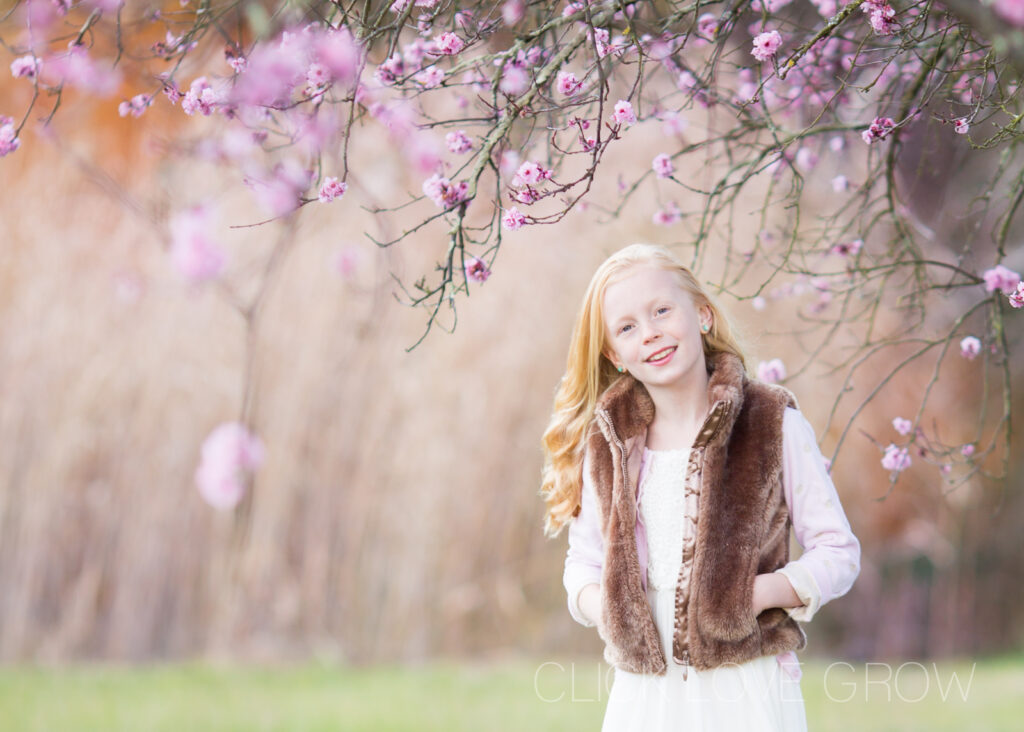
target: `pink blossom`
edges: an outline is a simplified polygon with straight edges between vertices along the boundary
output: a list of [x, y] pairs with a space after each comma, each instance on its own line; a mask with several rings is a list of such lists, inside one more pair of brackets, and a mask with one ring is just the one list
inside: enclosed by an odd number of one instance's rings
[[336, 30], [332, 30], [319, 34], [314, 44], [315, 55], [321, 65], [326, 67], [335, 81], [348, 84], [355, 80], [356, 75], [361, 59], [361, 48], [347, 28], [342, 27]]
[[447, 133], [445, 140], [449, 151], [455, 154], [463, 154], [473, 149], [472, 143], [464, 131], [460, 130]]
[[845, 142], [842, 137], [837, 135], [833, 137], [829, 140], [829, 148], [834, 152], [838, 152], [842, 150], [845, 146]]
[[752, 0], [751, 7], [754, 11], [759, 13], [765, 11], [770, 14], [775, 14], [784, 7], [790, 4], [793, 0]]
[[665, 206], [655, 211], [652, 217], [653, 223], [663, 226], [668, 226], [676, 224], [682, 220], [682, 213], [675, 202], [669, 201]]
[[506, 210], [502, 218], [502, 223], [505, 229], [511, 231], [515, 231], [521, 228], [526, 222], [526, 217], [515, 207], [509, 208], [511, 209]]
[[465, 260], [465, 271], [468, 278], [476, 282], [481, 283], [485, 282], [491, 274], [491, 272], [484, 261], [476, 257], [471, 257]]
[[786, 378], [786, 370], [784, 364], [780, 359], [776, 358], [766, 362], [764, 360], [758, 364], [757, 371], [757, 378], [762, 381], [768, 383], [777, 383]]
[[307, 34], [298, 34], [284, 31], [277, 42], [266, 42], [257, 44], [249, 56], [245, 71], [235, 77], [236, 81], [231, 91], [231, 102], [257, 106], [280, 106], [288, 103], [295, 87], [303, 81], [306, 72], [313, 60], [312, 48]]
[[116, 11], [120, 6], [124, 4], [124, 0], [88, 0], [88, 4], [99, 10], [110, 12]]
[[423, 183], [422, 189], [425, 195], [429, 198], [439, 207], [445, 209], [450, 208], [464, 201], [468, 195], [468, 183], [464, 181], [456, 184], [438, 174], [434, 175]]
[[866, 0], [861, 7], [862, 11], [869, 15], [869, 22], [875, 32], [880, 35], [892, 35], [898, 28], [898, 24], [894, 21], [895, 11], [888, 3], [887, 0]]
[[506, 0], [502, 6], [502, 19], [507, 26], [513, 26], [521, 21], [525, 15], [525, 3], [521, 0]]
[[456, 55], [464, 49], [465, 45], [464, 41], [454, 33], [450, 32], [446, 32], [434, 40], [436, 53], [443, 55]]
[[222, 510], [227, 510], [236, 506], [243, 496], [247, 482], [264, 461], [265, 450], [261, 440], [239, 422], [227, 422], [216, 427], [202, 443], [200, 463], [195, 474], [196, 485], [202, 498], [213, 507]]
[[172, 105], [175, 105], [182, 99], [183, 95], [173, 81], [165, 81], [162, 90], [169, 100]]
[[893, 428], [901, 435], [908, 435], [912, 429], [912, 423], [910, 420], [899, 417], [897, 417], [892, 420]]
[[667, 112], [660, 116], [662, 123], [662, 131], [665, 136], [679, 136], [685, 131], [688, 125], [688, 120], [684, 117], [676, 112]]
[[329, 71], [326, 66], [317, 62], [313, 62], [307, 69], [305, 77], [307, 84], [307, 95], [313, 95], [318, 90], [328, 85], [331, 79]]
[[38, 74], [42, 63], [40, 59], [31, 55], [25, 55], [14, 60], [10, 65], [11, 73], [14, 78], [35, 78]]
[[839, 0], [809, 0], [815, 6], [822, 17], [826, 18], [830, 18], [837, 14]]
[[224, 254], [218, 246], [214, 243], [210, 234], [211, 226], [209, 210], [200, 207], [177, 213], [170, 221], [171, 249], [172, 258], [180, 273], [191, 283], [197, 283], [216, 278], [222, 273], [225, 262]]
[[377, 101], [371, 101], [367, 98], [364, 102], [370, 114], [387, 129], [392, 140], [400, 142], [407, 142], [414, 133], [416, 127], [414, 123], [414, 112], [407, 104], [391, 102], [387, 104]]
[[320, 188], [318, 197], [320, 202], [327, 203], [343, 196], [347, 190], [347, 183], [339, 180], [335, 177], [326, 177]]
[[511, 184], [515, 186], [528, 185], [534, 185], [539, 183], [552, 177], [552, 171], [544, 168], [538, 163], [531, 161], [526, 161], [520, 166]]
[[522, 188], [511, 188], [508, 193], [511, 200], [525, 205], [529, 205], [540, 199], [540, 195], [533, 187], [527, 186]]
[[699, 83], [696, 77], [689, 71], [684, 69], [685, 70], [680, 71], [676, 78], [676, 84], [679, 89], [685, 91], [690, 90], [699, 89]]
[[499, 85], [500, 91], [512, 97], [516, 97], [525, 92], [530, 87], [530, 77], [527, 71], [518, 65], [510, 64], [506, 64], [502, 70]]
[[997, 14], [1006, 21], [1018, 27], [1024, 27], [1024, 0], [994, 0], [992, 7], [996, 14]]
[[775, 56], [782, 42], [782, 37], [778, 31], [773, 30], [771, 31], [763, 32], [756, 36], [753, 41], [753, 48], [751, 52], [755, 59], [761, 62], [767, 61]]
[[911, 460], [907, 448], [903, 448], [899, 447], [894, 444], [890, 444], [885, 449], [885, 453], [882, 459], [881, 463], [884, 468], [890, 471], [901, 472], [910, 466]]
[[849, 189], [849, 182], [845, 175], [837, 175], [831, 180], [833, 191], [837, 193], [844, 192]]
[[746, 69], [741, 69], [740, 76], [740, 83], [733, 98], [734, 102], [739, 105], [749, 103], [757, 98], [758, 84], [754, 82], [752, 78], [747, 78]]
[[766, 299], [762, 296], [758, 295], [751, 300], [751, 304], [753, 308], [757, 311], [763, 311], [766, 307]]
[[951, 472], [952, 468], [952, 464], [945, 463], [940, 466], [940, 471], [942, 475], [947, 475]]
[[652, 168], [658, 178], [670, 178], [674, 172], [674, 165], [669, 155], [663, 153], [656, 156], [652, 162]]
[[556, 85], [560, 93], [566, 96], [571, 96], [578, 92], [583, 85], [578, 79], [574, 73], [566, 71], [560, 71], [557, 77]]
[[862, 138], [867, 144], [871, 144], [886, 137], [893, 131], [895, 124], [891, 118], [885, 117], [876, 117], [868, 128], [862, 132]]
[[355, 275], [362, 256], [358, 248], [351, 244], [346, 244], [339, 248], [334, 254], [332, 258], [332, 264], [335, 271], [344, 279], [352, 279]]
[[971, 457], [975, 452], [975, 445], [971, 443], [966, 443], [961, 448], [961, 454], [966, 457]]
[[382, 84], [389, 85], [394, 84], [398, 78], [405, 75], [404, 61], [402, 55], [395, 53], [390, 57], [379, 65], [375, 72], [375, 76]]
[[817, 164], [819, 160], [818, 155], [806, 147], [801, 147], [797, 152], [794, 159], [795, 165], [805, 171], [811, 171]]
[[439, 87], [445, 78], [445, 72], [436, 66], [431, 66], [417, 73], [413, 78], [425, 88], [429, 89]]
[[515, 150], [503, 150], [499, 158], [498, 165], [500, 173], [506, 177], [514, 175], [520, 164], [520, 154]]
[[20, 140], [17, 136], [17, 132], [12, 118], [0, 114], [0, 157], [3, 157], [16, 150], [20, 145]]
[[121, 72], [93, 59], [84, 46], [74, 45], [66, 53], [47, 60], [47, 69], [57, 77], [58, 82], [70, 85], [101, 97], [108, 97], [115, 93], [121, 81]]
[[152, 102], [151, 96], [144, 94], [139, 94], [132, 97], [131, 101], [124, 101], [119, 104], [118, 110], [121, 117], [130, 115], [134, 117], [140, 117]]
[[430, 44], [422, 38], [417, 37], [403, 47], [401, 55], [401, 59], [411, 69], [417, 69], [422, 65], [427, 56], [428, 52], [431, 48]]
[[457, 26], [468, 33], [475, 33], [487, 25], [479, 22], [474, 18], [473, 12], [469, 10], [460, 10], [455, 13], [453, 18]]
[[986, 292], [992, 292], [999, 289], [1005, 295], [1009, 296], [1014, 292], [1021, 280], [1020, 274], [1011, 270], [1001, 265], [997, 265], [996, 267], [986, 270], [983, 274]]
[[637, 122], [637, 118], [630, 102], [625, 100], [620, 100], [615, 104], [612, 116], [613, 123], [619, 125], [623, 124], [627, 126], [631, 126]]
[[462, 78], [462, 83], [470, 86], [471, 90], [478, 93], [484, 91], [489, 81], [480, 71], [470, 70], [463, 73]]
[[698, 17], [697, 26], [697, 32], [699, 36], [708, 41], [713, 40], [718, 32], [719, 20], [713, 13], [705, 13]]
[[182, 109], [187, 115], [191, 116], [198, 112], [209, 117], [218, 101], [218, 97], [210, 86], [205, 77], [198, 77], [191, 84], [190, 89], [183, 97], [181, 103]]
[[980, 353], [981, 347], [981, 342], [977, 337], [971, 336], [967, 336], [960, 341], [961, 356], [968, 360], [972, 360]]
[[954, 121], [954, 131], [958, 134], [965, 135], [969, 130], [970, 126], [968, 122], [967, 118], [959, 118]]
[[300, 205], [300, 198], [314, 180], [314, 172], [304, 166], [293, 157], [289, 157], [276, 164], [272, 170], [267, 171], [251, 167], [244, 181], [251, 190], [258, 203], [273, 216], [281, 216], [292, 211]]
[[231, 67], [235, 74], [239, 74], [245, 71], [247, 67], [247, 60], [243, 55], [238, 55], [231, 53], [233, 54], [226, 54], [226, 62]]
[[1016, 290], [1008, 296], [1010, 305], [1014, 308], [1019, 308], [1024, 307], [1024, 281], [1018, 283]]

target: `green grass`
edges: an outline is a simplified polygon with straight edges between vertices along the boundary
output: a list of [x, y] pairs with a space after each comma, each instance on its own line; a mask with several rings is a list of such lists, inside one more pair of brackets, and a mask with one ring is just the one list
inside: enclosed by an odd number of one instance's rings
[[[599, 730], [612, 674], [606, 665], [596, 660], [552, 662], [524, 661], [496, 664], [438, 663], [420, 667], [378, 667], [357, 669], [314, 666], [267, 668], [186, 664], [146, 667], [77, 666], [52, 668], [0, 667], [0, 730], [23, 732], [242, 730], [446, 731]], [[1018, 730], [1021, 723], [1024, 657], [933, 663], [848, 666], [815, 661], [804, 664], [802, 685], [810, 732], [837, 730]], [[951, 681], [953, 672], [959, 675], [960, 686]]]

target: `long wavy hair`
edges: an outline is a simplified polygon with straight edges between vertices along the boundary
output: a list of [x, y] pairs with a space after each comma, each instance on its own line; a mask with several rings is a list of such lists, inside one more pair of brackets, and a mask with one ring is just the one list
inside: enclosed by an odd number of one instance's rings
[[544, 523], [544, 534], [555, 538], [579, 511], [582, 486], [583, 443], [599, 397], [619, 375], [606, 353], [606, 333], [602, 309], [604, 294], [608, 285], [622, 278], [629, 269], [641, 265], [653, 266], [676, 274], [680, 286], [691, 296], [695, 307], [707, 306], [713, 314], [712, 329], [702, 337], [705, 358], [719, 352], [728, 352], [738, 356], [746, 369], [746, 364], [739, 338], [724, 313], [689, 270], [665, 247], [648, 244], [633, 244], [614, 253], [600, 265], [588, 285], [573, 331], [564, 375], [561, 379], [555, 397], [552, 417], [543, 436], [544, 464], [540, 493], [547, 507]]

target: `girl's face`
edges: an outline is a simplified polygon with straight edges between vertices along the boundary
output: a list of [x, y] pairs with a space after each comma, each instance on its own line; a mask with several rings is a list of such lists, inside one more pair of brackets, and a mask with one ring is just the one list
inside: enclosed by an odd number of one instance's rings
[[704, 365], [701, 324], [711, 325], [711, 311], [705, 306], [698, 309], [687, 291], [682, 288], [672, 272], [649, 265], [635, 265], [623, 276], [606, 287], [603, 298], [603, 311], [606, 341], [606, 354], [616, 367], [622, 366], [646, 386], [669, 386], [689, 372], [696, 362]]

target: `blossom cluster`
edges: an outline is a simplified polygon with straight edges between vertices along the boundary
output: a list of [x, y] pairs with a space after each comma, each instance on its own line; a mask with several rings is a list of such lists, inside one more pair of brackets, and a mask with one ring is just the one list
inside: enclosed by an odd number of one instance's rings
[[883, 139], [890, 135], [895, 127], [895, 123], [890, 117], [876, 117], [868, 128], [862, 132], [862, 138], [866, 144], [870, 144]]
[[265, 455], [263, 442], [243, 425], [237, 422], [228, 422], [220, 425], [212, 431], [202, 444], [200, 463], [195, 474], [196, 486], [203, 499], [214, 508], [228, 510], [237, 505], [244, 495], [246, 484], [263, 463]]
[[0, 157], [3, 157], [18, 149], [20, 143], [14, 123], [14, 120], [8, 116], [0, 115]]

